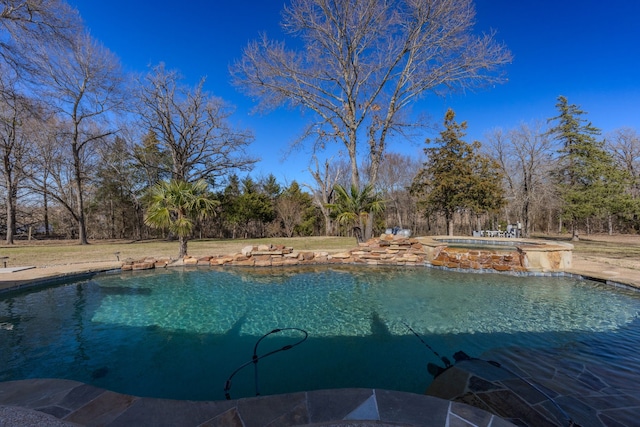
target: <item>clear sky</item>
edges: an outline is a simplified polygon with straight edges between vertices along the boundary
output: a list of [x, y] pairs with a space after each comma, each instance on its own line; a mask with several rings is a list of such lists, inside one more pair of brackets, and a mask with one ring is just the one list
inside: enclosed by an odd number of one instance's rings
[[[514, 55], [514, 62], [506, 68], [509, 81], [505, 84], [479, 91], [453, 95], [445, 99], [428, 96], [412, 109], [415, 113], [427, 113], [436, 124], [441, 123], [446, 109], [452, 107], [456, 112], [456, 120], [468, 122], [468, 141], [477, 140], [484, 141], [487, 133], [496, 128], [510, 129], [524, 122], [544, 121], [556, 115], [556, 98], [561, 94], [588, 113], [587, 118], [605, 134], [621, 127], [640, 129], [640, 0], [476, 0], [478, 31], [496, 30], [498, 39], [505, 43]], [[283, 183], [310, 180], [305, 172], [308, 166], [309, 152], [300, 151], [283, 158], [289, 143], [296, 137], [304, 119], [298, 112], [283, 110], [264, 116], [250, 115], [252, 101], [230, 86], [228, 68], [248, 42], [264, 31], [273, 38], [280, 39], [280, 13], [286, 0], [108, 0], [69, 0], [79, 11], [94, 37], [119, 56], [126, 71], [143, 72], [150, 66], [164, 61], [168, 69], [178, 69], [191, 85], [206, 75], [208, 91], [236, 106], [233, 123], [252, 129], [256, 138], [252, 148], [253, 154], [263, 159], [251, 174], [257, 177], [273, 173]], [[389, 150], [418, 155], [422, 154], [423, 142], [411, 145], [398, 141], [389, 145]], [[424, 134], [432, 138], [438, 134]]]

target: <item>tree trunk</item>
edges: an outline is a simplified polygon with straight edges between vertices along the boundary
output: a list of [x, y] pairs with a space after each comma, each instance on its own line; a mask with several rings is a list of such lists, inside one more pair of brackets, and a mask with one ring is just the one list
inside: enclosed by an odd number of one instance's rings
[[109, 207], [110, 211], [110, 237], [111, 239], [115, 239], [115, 215], [113, 203], [113, 199], [110, 199]]
[[188, 238], [185, 236], [179, 236], [179, 258], [183, 258], [183, 257], [187, 256], [187, 246]]
[[14, 238], [16, 227], [16, 206], [17, 190], [14, 185], [13, 170], [14, 165], [12, 163], [9, 148], [5, 148], [4, 153], [3, 160], [6, 195], [6, 211], [7, 217], [6, 228], [6, 244], [10, 245], [14, 244]]
[[323, 209], [323, 215], [325, 223], [325, 236], [329, 236], [332, 235], [332, 224], [330, 215], [328, 210], [325, 212]]
[[528, 195], [525, 199], [523, 206], [522, 214], [522, 218], [523, 224], [522, 230], [524, 230], [524, 237], [529, 237], [530, 233], [530, 201]]
[[7, 185], [6, 212], [7, 216], [6, 233], [6, 245], [14, 245], [14, 238], [16, 227], [16, 190], [12, 184], [11, 184], [9, 179], [7, 179]]
[[454, 231], [454, 219], [452, 214], [446, 214], [445, 217], [446, 221], [447, 233], [448, 236], [453, 236], [454, 234], [453, 229]]
[[350, 160], [351, 172], [351, 185], [360, 190], [360, 180], [358, 166], [357, 161], [356, 144], [357, 138], [355, 129], [349, 129], [348, 134], [349, 132], [348, 139], [345, 143], [349, 156]]
[[49, 227], [48, 203], [48, 199], [46, 185], [43, 192], [43, 201], [44, 217], [43, 222], [44, 220], [45, 235], [47, 238], [50, 236]]
[[364, 235], [362, 234], [365, 233], [366, 233], [366, 226], [365, 221], [364, 221], [362, 216], [360, 215], [358, 215], [358, 221], [354, 230], [355, 230], [356, 226], [359, 230], [360, 239], [361, 241]]
[[401, 214], [399, 205], [398, 204], [397, 198], [393, 198], [395, 199], [393, 201], [396, 212], [396, 214], [398, 225], [402, 230], [404, 227]]
[[367, 241], [373, 237], [373, 218], [374, 214], [373, 212], [369, 212], [366, 222], [366, 227], [364, 235], [364, 241]]
[[74, 161], [75, 183], [76, 191], [77, 211], [78, 235], [78, 241], [80, 245], [88, 245], [83, 199], [82, 176], [80, 165], [81, 163], [79, 150], [77, 144], [73, 143], [72, 148]]
[[142, 233], [144, 222], [143, 223], [143, 218], [142, 209], [139, 203], [135, 203], [134, 206], [136, 216], [135, 225], [135, 235], [137, 239], [141, 240], [142, 238]]
[[608, 233], [610, 236], [613, 235], [613, 217], [610, 213], [607, 218], [608, 220]]

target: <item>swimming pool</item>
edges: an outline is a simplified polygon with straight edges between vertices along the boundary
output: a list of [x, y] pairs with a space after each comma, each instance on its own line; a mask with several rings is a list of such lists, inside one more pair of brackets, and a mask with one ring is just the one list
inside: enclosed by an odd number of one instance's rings
[[[180, 399], [223, 400], [225, 382], [240, 365], [251, 361], [257, 339], [275, 328], [300, 328], [308, 333], [307, 341], [259, 361], [259, 385], [262, 395], [305, 390], [348, 387], [381, 388], [422, 393], [432, 381], [425, 364], [440, 362], [404, 324], [411, 326], [438, 353], [449, 356], [460, 349], [473, 356], [515, 348], [570, 348], [582, 357], [596, 358], [637, 369], [640, 357], [627, 347], [640, 339], [640, 293], [573, 278], [521, 277], [492, 274], [465, 274], [425, 268], [339, 267], [326, 266], [301, 268], [167, 269], [151, 273], [105, 274], [83, 281], [0, 296], [0, 381], [46, 377], [73, 379], [126, 394]], [[249, 365], [232, 377], [231, 398], [255, 396], [254, 367]], [[294, 330], [270, 335], [261, 341], [257, 354], [264, 354], [300, 341], [302, 334]]]

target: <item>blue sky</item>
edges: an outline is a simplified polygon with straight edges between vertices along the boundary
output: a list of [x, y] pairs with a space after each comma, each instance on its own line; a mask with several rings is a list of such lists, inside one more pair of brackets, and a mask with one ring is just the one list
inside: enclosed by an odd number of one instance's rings
[[[414, 113], [427, 113], [438, 125], [449, 107], [455, 109], [457, 120], [468, 122], [468, 141], [485, 139], [486, 134], [496, 128], [510, 129], [524, 122], [543, 121], [556, 115], [555, 105], [557, 96], [563, 95], [588, 113], [587, 118], [605, 134], [621, 127], [630, 127], [640, 131], [640, 29], [637, 23], [640, 13], [640, 0], [476, 0], [477, 29], [481, 31], [496, 30], [498, 39], [505, 43], [514, 55], [514, 62], [505, 68], [509, 79], [506, 84], [478, 91], [452, 95], [445, 99], [428, 96], [413, 108]], [[273, 38], [281, 38], [279, 26], [281, 9], [286, 0], [235, 0], [231, 1], [187, 0], [180, 2], [165, 0], [69, 0], [79, 11], [94, 37], [119, 56], [127, 71], [144, 72], [148, 66], [164, 62], [168, 68], [180, 70], [190, 85], [207, 76], [207, 90], [236, 106], [235, 123], [253, 130], [256, 139], [252, 147], [253, 155], [263, 158], [252, 174], [257, 177], [273, 173], [283, 183], [309, 180], [306, 171], [310, 154], [302, 149], [282, 159], [290, 142], [296, 137], [304, 119], [298, 112], [283, 110], [264, 116], [250, 115], [252, 102], [229, 84], [228, 66], [239, 57], [244, 46], [264, 30]], [[399, 141], [390, 145], [389, 150], [419, 156], [424, 146], [422, 142], [408, 145]], [[437, 134], [424, 134], [432, 139]]]

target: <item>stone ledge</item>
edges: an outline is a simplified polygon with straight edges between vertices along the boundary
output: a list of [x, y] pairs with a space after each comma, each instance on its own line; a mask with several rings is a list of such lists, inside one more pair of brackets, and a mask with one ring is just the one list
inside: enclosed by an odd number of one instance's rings
[[565, 271], [571, 267], [573, 244], [526, 239], [500, 238], [492, 238], [437, 236], [431, 237], [422, 237], [418, 239], [427, 255], [427, 262], [434, 266], [465, 269], [520, 273], [525, 272], [558, 272]]
[[[562, 271], [571, 265], [571, 245], [546, 244], [538, 242], [518, 241], [499, 242], [472, 240], [482, 247], [457, 248], [448, 246], [445, 238], [412, 238], [383, 234], [378, 238], [371, 239], [348, 251], [335, 253], [304, 251], [299, 252], [283, 245], [267, 245], [245, 246], [239, 253], [201, 257], [186, 257], [176, 260], [147, 258], [139, 260], [125, 260], [122, 265], [122, 271], [142, 270], [173, 266], [245, 266], [262, 267], [306, 265], [313, 264], [353, 264], [409, 266], [420, 265], [428, 265], [458, 270], [469, 270], [519, 273], [541, 271], [545, 272]], [[511, 248], [499, 243], [514, 244]]]
[[349, 264], [359, 263], [389, 265], [413, 265], [424, 263], [426, 254], [417, 240], [409, 238], [402, 238], [382, 235], [380, 239], [372, 239], [351, 250], [332, 254], [324, 251], [320, 252], [305, 251], [297, 252], [293, 248], [280, 245], [269, 245], [245, 246], [239, 253], [201, 257], [193, 257], [187, 256], [181, 259], [173, 260], [147, 258], [139, 260], [128, 259], [123, 262], [122, 271], [143, 270], [152, 269], [160, 267], [183, 266], [245, 266], [266, 267], [287, 265], [287, 266], [336, 263]]

